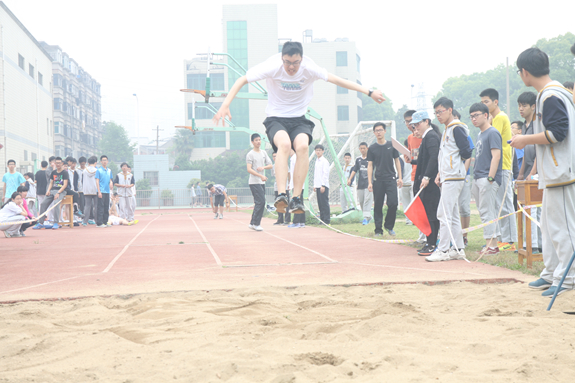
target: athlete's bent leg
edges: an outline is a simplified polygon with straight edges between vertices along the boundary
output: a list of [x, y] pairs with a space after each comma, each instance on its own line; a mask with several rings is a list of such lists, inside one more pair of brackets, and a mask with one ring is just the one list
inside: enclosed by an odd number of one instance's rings
[[[293, 143], [294, 149], [297, 156], [297, 160], [296, 160], [293, 178], [294, 182], [294, 197], [299, 197], [298, 191], [302, 191], [309, 167], [309, 136], [304, 133], [299, 133], [296, 137]], [[278, 179], [278, 189], [279, 187], [279, 181]]]
[[289, 157], [291, 149], [291, 141], [289, 136], [286, 131], [281, 130], [274, 134], [273, 138], [274, 144], [277, 148], [277, 155], [275, 163], [275, 174], [277, 185], [278, 190], [278, 194], [286, 193], [286, 188], [288, 173], [288, 167]]

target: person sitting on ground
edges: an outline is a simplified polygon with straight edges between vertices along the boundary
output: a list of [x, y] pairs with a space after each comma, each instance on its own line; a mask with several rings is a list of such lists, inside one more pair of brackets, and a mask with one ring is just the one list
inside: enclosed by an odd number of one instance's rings
[[107, 224], [108, 226], [123, 225], [129, 226], [137, 224], [139, 221], [137, 220], [129, 221], [125, 219], [118, 216], [118, 205], [120, 202], [120, 198], [116, 192], [111, 199], [111, 206], [109, 211], [109, 215]]
[[[23, 200], [22, 205], [24, 209], [27, 213], [27, 219], [34, 219], [35, 217], [32, 213], [29, 208], [27, 198], [29, 189], [25, 186], [19, 186], [17, 190], [17, 192], [21, 194]], [[21, 230], [21, 233], [24, 237], [23, 233], [23, 230]]]
[[8, 238], [15, 237], [21, 237], [24, 229], [25, 231], [32, 223], [19, 223], [19, 221], [24, 221], [27, 219], [28, 213], [24, 208], [22, 195], [16, 191], [10, 197], [0, 210], [0, 231], [3, 231], [5, 236]]
[[[207, 188], [211, 205], [212, 205], [212, 209], [215, 215], [214, 219], [223, 219], [223, 214], [224, 200], [228, 208], [230, 204], [227, 194], [227, 189], [222, 185], [218, 184], [214, 185], [208, 183]], [[219, 207], [219, 214], [218, 211], [218, 205]]]

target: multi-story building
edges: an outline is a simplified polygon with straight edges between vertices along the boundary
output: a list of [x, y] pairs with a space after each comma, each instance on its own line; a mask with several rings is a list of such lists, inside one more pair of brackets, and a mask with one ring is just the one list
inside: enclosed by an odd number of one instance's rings
[[6, 161], [13, 158], [16, 162], [18, 171], [23, 172], [34, 171], [34, 165], [39, 165], [38, 161], [48, 158], [54, 151], [54, 143], [51, 87], [52, 83], [51, 71], [52, 67], [50, 56], [3, 2], [0, 2], [0, 39], [2, 59], [0, 63], [1, 78], [0, 95], [0, 143], [3, 147], [0, 151], [0, 169], [7, 169]]
[[[249, 69], [281, 51], [284, 42], [292, 39], [278, 39], [277, 16], [277, 6], [273, 4], [261, 5], [224, 5], [222, 22], [223, 34], [223, 51], [234, 57], [244, 69]], [[351, 132], [361, 118], [362, 103], [357, 93], [319, 80], [314, 86], [314, 98], [310, 106], [321, 115], [328, 129], [331, 134]], [[311, 29], [303, 33], [303, 53], [329, 72], [354, 82], [360, 83], [360, 55], [355, 43], [343, 38], [330, 42], [325, 39], [313, 39]], [[244, 149], [249, 147], [249, 137], [246, 133], [232, 132], [204, 131], [195, 135], [195, 146], [192, 156], [192, 160], [215, 157], [227, 149]], [[263, 123], [265, 116], [266, 101], [236, 98], [231, 105], [230, 110], [235, 126], [247, 127], [254, 131], [265, 133]], [[184, 82], [188, 89], [204, 90], [207, 66], [205, 56], [184, 61]], [[186, 102], [185, 109], [187, 125], [191, 125], [192, 107], [192, 99], [196, 99], [196, 124], [200, 127], [209, 128], [214, 126], [211, 120], [213, 112], [206, 108], [203, 97], [186, 92]], [[210, 65], [211, 91], [228, 91], [240, 75], [224, 66]], [[240, 92], [258, 93], [257, 89], [252, 85], [246, 85]], [[221, 106], [222, 99], [211, 99], [210, 103], [217, 109]], [[228, 59], [224, 59], [225, 63], [238, 70], [237, 65]], [[214, 63], [222, 59], [217, 56], [213, 56]], [[266, 82], [260, 82], [264, 88]]]
[[74, 60], [57, 45], [52, 45], [42, 42], [41, 44], [50, 55], [52, 59], [53, 87], [54, 135], [55, 155], [63, 158], [69, 156], [77, 158], [83, 156], [88, 157], [97, 153], [97, 143], [102, 137], [103, 131], [101, 121], [101, 103], [100, 84]]

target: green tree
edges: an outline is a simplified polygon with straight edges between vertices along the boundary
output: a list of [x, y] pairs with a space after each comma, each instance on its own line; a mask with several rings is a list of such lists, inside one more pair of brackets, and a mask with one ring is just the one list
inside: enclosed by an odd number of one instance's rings
[[[395, 114], [393, 119], [395, 120], [396, 126], [396, 138], [399, 142], [403, 144], [411, 132], [405, 124], [404, 113], [409, 110], [408, 106], [404, 104], [401, 108], [399, 108]], [[385, 135], [390, 137], [390, 133], [387, 135]], [[387, 140], [391, 138], [386, 137]]]
[[360, 97], [362, 101], [363, 121], [373, 121], [392, 120], [395, 114], [392, 102], [388, 97], [384, 95], [386, 101], [381, 104], [379, 104], [365, 94], [361, 93]]
[[[203, 178], [208, 178], [219, 184], [226, 185], [234, 180], [234, 187], [249, 187], [248, 180], [249, 173], [247, 172], [246, 161], [246, 156], [249, 150], [239, 150], [233, 151], [229, 150], [214, 158], [203, 160], [199, 160], [191, 162], [192, 169], [201, 171]], [[271, 171], [265, 171], [270, 179]]]
[[193, 132], [187, 129], [178, 129], [174, 137], [174, 143], [170, 149], [170, 154], [176, 156], [174, 166], [174, 170], [190, 170], [194, 169], [190, 161], [190, 157], [193, 151], [194, 145], [194, 137]]
[[111, 122], [105, 122], [103, 138], [98, 143], [98, 148], [101, 154], [106, 155], [110, 161], [116, 164], [126, 162], [133, 165], [133, 153], [136, 147], [136, 144], [131, 144], [126, 131], [123, 126], [110, 121]]

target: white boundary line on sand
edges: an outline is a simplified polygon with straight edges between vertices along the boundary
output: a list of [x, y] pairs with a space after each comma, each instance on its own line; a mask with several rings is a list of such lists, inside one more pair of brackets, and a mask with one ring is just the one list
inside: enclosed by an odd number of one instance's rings
[[127, 250], [132, 243], [148, 228], [148, 226], [161, 216], [161, 214], [158, 215], [158, 216], [151, 221], [126, 245], [125, 246], [122, 250], [108, 265], [102, 272], [103, 273], [107, 273], [114, 265], [118, 260]]
[[[320, 256], [321, 257], [331, 262], [332, 263], [339, 263], [339, 262], [328, 257], [316, 251], [288, 240], [275, 235], [269, 233], [265, 231], [263, 232], [268, 235], [269, 235], [296, 246], [306, 250]], [[231, 219], [239, 223], [243, 224], [245, 223], [236, 219]]]
[[197, 224], [190, 214], [187, 216], [191, 219], [199, 233], [203, 239], [219, 267], [222, 267], [222, 263], [220, 259], [217, 254], [211, 246], [211, 245], [203, 233], [199, 228]]

